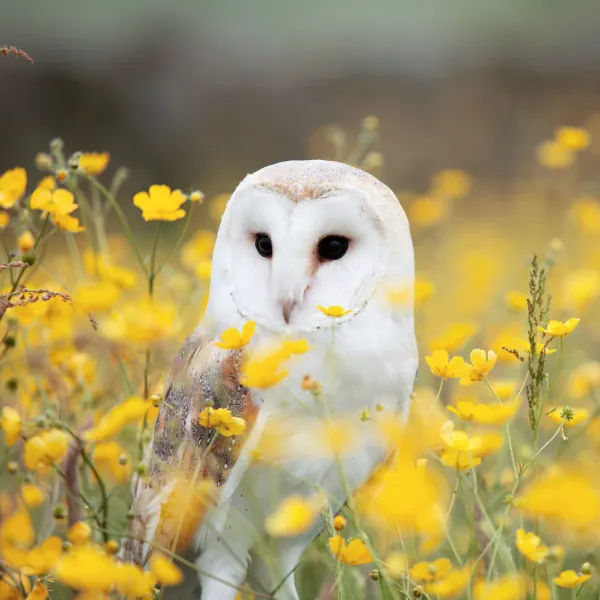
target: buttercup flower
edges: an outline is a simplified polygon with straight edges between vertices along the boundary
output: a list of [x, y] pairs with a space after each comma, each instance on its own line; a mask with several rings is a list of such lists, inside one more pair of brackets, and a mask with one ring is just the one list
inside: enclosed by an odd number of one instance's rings
[[147, 221], [159, 220], [160, 221], [174, 221], [185, 217], [185, 211], [179, 207], [187, 200], [180, 190], [173, 190], [165, 185], [152, 185], [148, 192], [139, 192], [134, 197], [134, 205], [142, 210], [142, 217]]
[[45, 187], [38, 187], [33, 193], [30, 200], [30, 208], [33, 210], [40, 210], [53, 216], [60, 215], [68, 215], [77, 209], [78, 205], [75, 203], [74, 196], [71, 192], [63, 188], [51, 190]]
[[62, 460], [67, 451], [69, 440], [67, 434], [60, 430], [56, 429], [51, 429], [29, 439], [25, 442], [24, 455], [26, 468], [30, 470], [37, 470], [43, 467]]
[[6, 445], [10, 446], [14, 445], [19, 438], [21, 431], [22, 423], [20, 413], [15, 409], [11, 407], [3, 407], [0, 416], [0, 429], [4, 430]]
[[183, 581], [183, 573], [168, 557], [154, 552], [150, 559], [150, 565], [152, 573], [154, 574], [158, 583], [164, 586], [175, 586]]
[[452, 565], [449, 559], [445, 558], [440, 558], [430, 562], [425, 561], [417, 563], [410, 568], [410, 578], [416, 581], [428, 582], [443, 578], [452, 570]]
[[416, 227], [425, 228], [430, 227], [438, 223], [446, 216], [447, 212], [446, 205], [444, 201], [431, 196], [423, 195], [417, 197], [408, 205], [407, 214], [412, 225]]
[[486, 425], [497, 425], [502, 424], [513, 417], [518, 407], [518, 402], [514, 402], [502, 405], [498, 404], [478, 404], [468, 401], [458, 401], [455, 407], [448, 404], [447, 409], [464, 420]]
[[115, 406], [107, 413], [95, 427], [83, 433], [84, 439], [93, 442], [103, 441], [115, 435], [120, 432], [122, 428], [129, 424], [140, 422], [151, 408], [151, 404], [139, 397], [130, 397], [122, 403]]
[[18, 237], [17, 242], [21, 253], [25, 253], [29, 252], [33, 249], [35, 244], [35, 240], [32, 233], [27, 230]]
[[565, 336], [569, 334], [576, 328], [580, 321], [580, 318], [571, 318], [564, 322], [561, 322], [556, 320], [552, 320], [544, 327], [539, 327], [539, 330], [548, 335], [556, 337], [561, 337]]
[[67, 537], [70, 542], [75, 545], [79, 545], [87, 543], [91, 539], [92, 531], [90, 526], [86, 522], [80, 521], [73, 524], [70, 528], [68, 532]]
[[481, 381], [489, 374], [495, 365], [497, 360], [497, 356], [495, 352], [491, 350], [488, 351], [487, 356], [485, 351], [481, 349], [474, 349], [470, 354], [471, 364], [466, 363], [460, 374], [461, 380], [461, 385], [470, 385], [473, 383]]
[[230, 409], [221, 408], [215, 409], [211, 407], [206, 407], [199, 415], [200, 424], [204, 427], [209, 428], [214, 428], [222, 435], [226, 437], [230, 437], [234, 435], [240, 435], [245, 430], [246, 424], [245, 419], [232, 416]]
[[527, 294], [517, 291], [512, 290], [507, 292], [505, 296], [507, 304], [510, 308], [516, 311], [525, 311], [527, 307]]
[[459, 349], [474, 335], [477, 330], [477, 326], [473, 323], [455, 323], [448, 326], [448, 327], [441, 337], [435, 339], [430, 342], [430, 346], [431, 350], [444, 349], [449, 352], [454, 352]]
[[247, 345], [254, 334], [257, 325], [252, 321], [247, 321], [244, 325], [241, 332], [234, 328], [228, 329], [222, 333], [220, 341], [215, 342], [216, 346], [223, 349], [234, 350], [238, 350]]
[[591, 137], [589, 132], [583, 128], [568, 126], [564, 126], [557, 129], [555, 133], [555, 138], [558, 144], [567, 149], [573, 151], [580, 151], [585, 149], [591, 144]]
[[431, 186], [433, 194], [438, 197], [443, 197], [447, 199], [456, 199], [465, 196], [469, 193], [471, 186], [471, 177], [464, 171], [453, 169], [449, 169], [438, 172], [432, 179]]
[[2, 210], [0, 210], [0, 231], [4, 230], [9, 224], [11, 219], [11, 218], [10, 214], [6, 211]]
[[532, 532], [526, 532], [522, 529], [518, 528], [516, 535], [516, 544], [519, 551], [530, 561], [540, 564], [548, 557], [549, 553], [548, 547], [542, 544], [539, 536]]
[[324, 307], [319, 305], [317, 307], [321, 312], [327, 316], [335, 318], [339, 318], [348, 314], [352, 312], [351, 308], [347, 310], [340, 306], [336, 305], [334, 306]]
[[543, 166], [549, 169], [564, 169], [570, 166], [574, 162], [575, 158], [573, 151], [569, 148], [553, 140], [542, 142], [536, 149], [538, 162]]
[[456, 356], [449, 360], [448, 351], [441, 349], [433, 351], [431, 356], [426, 356], [425, 359], [433, 374], [444, 379], [447, 379], [458, 376], [464, 370], [465, 362], [462, 357]]
[[460, 470], [469, 469], [481, 464], [480, 452], [482, 447], [482, 438], [477, 436], [473, 437], [469, 437], [465, 432], [454, 430], [454, 425], [449, 421], [442, 426], [441, 436], [444, 446], [441, 452], [441, 459], [443, 464]]
[[78, 164], [79, 168], [92, 175], [99, 175], [105, 170], [109, 162], [110, 156], [107, 152], [102, 153], [93, 152], [89, 153], [84, 153], [80, 156]]
[[550, 419], [559, 426], [564, 422], [564, 426], [571, 427], [578, 425], [584, 422], [589, 418], [590, 414], [589, 410], [582, 408], [575, 409], [568, 406], [564, 406], [562, 407], [548, 408], [547, 412]]
[[329, 547], [335, 558], [339, 561], [353, 566], [367, 564], [373, 562], [373, 558], [364, 541], [357, 538], [351, 540], [347, 545], [344, 539], [341, 536], [337, 535], [329, 538]]
[[318, 497], [307, 499], [300, 496], [290, 496], [281, 503], [275, 513], [266, 518], [265, 523], [265, 529], [270, 535], [280, 537], [286, 537], [298, 535], [307, 531], [314, 525], [318, 516], [322, 503], [322, 499]]
[[587, 574], [578, 573], [573, 570], [565, 570], [560, 573], [559, 576], [553, 578], [553, 583], [558, 586], [564, 588], [568, 588], [572, 589], [577, 587], [583, 584], [588, 581], [591, 577], [591, 575]]
[[27, 183], [27, 177], [25, 169], [21, 168], [16, 168], [3, 173], [0, 177], [0, 207], [7, 209], [12, 207], [21, 199], [25, 192]]
[[26, 505], [31, 508], [34, 508], [44, 503], [46, 499], [46, 494], [43, 489], [38, 486], [34, 484], [28, 483], [24, 483], [21, 487], [21, 495]]

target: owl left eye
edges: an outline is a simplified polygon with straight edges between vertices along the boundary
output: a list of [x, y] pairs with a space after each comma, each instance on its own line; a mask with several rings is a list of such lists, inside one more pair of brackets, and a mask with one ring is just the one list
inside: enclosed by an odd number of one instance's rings
[[339, 260], [345, 255], [348, 249], [350, 240], [346, 237], [337, 235], [330, 235], [320, 239], [318, 246], [318, 251], [319, 259], [324, 260]]

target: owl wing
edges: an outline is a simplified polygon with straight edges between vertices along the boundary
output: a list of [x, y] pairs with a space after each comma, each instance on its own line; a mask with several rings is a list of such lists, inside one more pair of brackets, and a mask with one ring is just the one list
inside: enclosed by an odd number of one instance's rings
[[[123, 559], [143, 565], [147, 562], [153, 547], [162, 547], [181, 554], [189, 545], [207, 510], [218, 503], [219, 489], [226, 483], [236, 464], [255, 422], [258, 410], [253, 403], [250, 391], [239, 383], [241, 351], [220, 350], [202, 328], [198, 328], [185, 342], [177, 356], [165, 383], [164, 395], [154, 429], [152, 442], [149, 447], [148, 468], [144, 475], [136, 475], [133, 485], [134, 496], [128, 536], [124, 543]], [[216, 408], [228, 408], [234, 417], [242, 417], [246, 422], [246, 428], [240, 436], [226, 437], [200, 425], [198, 416], [209, 402]], [[248, 461], [240, 462], [239, 468], [244, 468]]]

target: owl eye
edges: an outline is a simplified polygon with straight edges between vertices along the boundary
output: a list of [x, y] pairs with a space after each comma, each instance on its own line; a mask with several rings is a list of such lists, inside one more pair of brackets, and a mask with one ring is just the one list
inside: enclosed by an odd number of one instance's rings
[[272, 241], [268, 234], [262, 233], [257, 233], [255, 239], [255, 246], [258, 253], [263, 257], [267, 258], [271, 258], [273, 253]]
[[318, 246], [318, 251], [319, 259], [324, 260], [339, 260], [345, 255], [348, 249], [350, 240], [344, 236], [334, 235], [330, 235], [320, 239]]

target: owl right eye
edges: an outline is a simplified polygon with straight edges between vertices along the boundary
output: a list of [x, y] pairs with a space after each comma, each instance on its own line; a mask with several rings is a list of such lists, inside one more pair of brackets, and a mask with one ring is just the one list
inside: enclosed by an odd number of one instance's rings
[[267, 258], [271, 258], [273, 253], [272, 241], [268, 234], [262, 233], [257, 233], [255, 239], [255, 245], [256, 249], [260, 256]]

